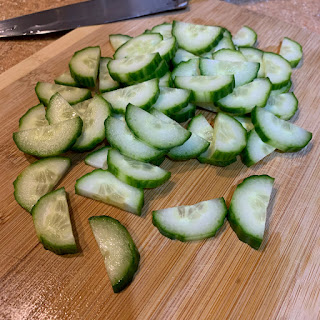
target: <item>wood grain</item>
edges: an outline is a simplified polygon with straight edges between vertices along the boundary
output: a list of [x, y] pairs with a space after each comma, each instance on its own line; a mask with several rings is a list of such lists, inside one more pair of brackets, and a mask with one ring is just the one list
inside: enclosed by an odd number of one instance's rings
[[[189, 11], [182, 14], [158, 16], [75, 30], [0, 76], [0, 119], [1, 123], [0, 146], [2, 168], [0, 184], [1, 203], [0, 226], [0, 319], [320, 319], [320, 251], [319, 140], [320, 99], [318, 86], [320, 79], [318, 68], [320, 61], [320, 36], [265, 16], [255, 15], [231, 5], [204, 0], [192, 4]], [[173, 162], [167, 159], [162, 166], [172, 172], [172, 180], [157, 189], [145, 191], [145, 205], [142, 218], [74, 194], [75, 180], [92, 169], [84, 165], [83, 160], [86, 154], [69, 154], [73, 161], [72, 169], [60, 183], [69, 194], [72, 217], [81, 249], [80, 254], [60, 257], [43, 249], [36, 236], [31, 217], [14, 201], [12, 181], [35, 158], [22, 154], [14, 145], [11, 136], [18, 127], [18, 120], [26, 110], [37, 103], [34, 87], [37, 81], [50, 81], [65, 70], [73, 52], [85, 46], [101, 45], [103, 55], [109, 56], [113, 53], [107, 39], [109, 33], [126, 33], [134, 36], [156, 24], [175, 19], [205, 24], [217, 24], [228, 27], [233, 33], [245, 23], [258, 32], [260, 48], [274, 51], [284, 36], [292, 37], [304, 46], [304, 60], [302, 66], [293, 71], [294, 91], [299, 100], [299, 114], [293, 119], [297, 124], [313, 132], [312, 144], [298, 153], [274, 153], [249, 170], [238, 161], [225, 169], [201, 164], [195, 160], [184, 162]], [[239, 241], [227, 222], [216, 237], [206, 241], [182, 243], [164, 238], [151, 224], [151, 210], [185, 204], [191, 204], [208, 199], [223, 196], [229, 204], [235, 186], [244, 178], [253, 174], [268, 174], [275, 177], [275, 187], [268, 213], [268, 226], [262, 250], [256, 251]], [[103, 262], [87, 221], [90, 216], [107, 214], [118, 219], [128, 228], [141, 254], [140, 268], [132, 284], [120, 294], [113, 294]], [[213, 118], [209, 113], [205, 113], [208, 119]]]

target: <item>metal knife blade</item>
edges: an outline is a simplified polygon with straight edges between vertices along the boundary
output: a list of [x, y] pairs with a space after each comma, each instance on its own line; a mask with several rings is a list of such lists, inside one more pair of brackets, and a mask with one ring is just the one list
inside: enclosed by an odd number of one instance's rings
[[82, 26], [101, 24], [129, 19], [161, 12], [187, 8], [188, 0], [91, 0], [89, 1], [81, 2], [74, 4], [35, 13], [2, 21], [0, 21], [0, 38], [27, 35], [45, 34], [58, 31], [69, 30]]

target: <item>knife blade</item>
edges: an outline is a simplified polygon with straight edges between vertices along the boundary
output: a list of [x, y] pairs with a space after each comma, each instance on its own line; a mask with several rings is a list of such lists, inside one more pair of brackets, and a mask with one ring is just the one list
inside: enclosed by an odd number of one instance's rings
[[43, 34], [59, 31], [70, 30], [82, 26], [101, 24], [129, 19], [143, 16], [162, 12], [186, 8], [188, 4], [188, 0], [90, 0], [39, 12], [2, 21], [0, 21], [0, 38], [7, 37]]

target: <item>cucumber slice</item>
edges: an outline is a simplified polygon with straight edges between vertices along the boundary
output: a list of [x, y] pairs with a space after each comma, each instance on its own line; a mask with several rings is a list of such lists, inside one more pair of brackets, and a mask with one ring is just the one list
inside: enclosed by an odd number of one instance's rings
[[179, 111], [188, 105], [190, 98], [191, 94], [189, 90], [172, 88], [162, 87], [160, 87], [160, 94], [156, 102], [152, 107], [160, 111], [165, 114], [169, 115], [171, 114]]
[[95, 87], [96, 82], [99, 69], [99, 64], [101, 53], [100, 46], [94, 47], [87, 47], [74, 53], [74, 54], [69, 63], [69, 67], [71, 75], [75, 80], [78, 83], [86, 87]]
[[[211, 157], [201, 156], [201, 154], [198, 158], [198, 161], [201, 163], [213, 165], [213, 166], [224, 167], [228, 166], [237, 161], [237, 159], [236, 157], [228, 160], [223, 161], [217, 160]], [[210, 149], [210, 146], [209, 147]]]
[[248, 61], [252, 62], [256, 62], [260, 64], [260, 68], [258, 72], [258, 77], [264, 77], [264, 70], [262, 61], [263, 55], [263, 51], [256, 48], [244, 47], [240, 47], [239, 49], [240, 51]]
[[72, 147], [72, 150], [80, 152], [91, 150], [98, 144], [105, 139], [105, 128], [104, 123], [107, 118], [111, 113], [111, 107], [109, 103], [99, 95], [95, 95], [94, 98], [88, 100], [75, 105], [73, 107], [80, 116], [83, 121], [83, 127], [81, 136], [80, 136]]
[[220, 109], [212, 102], [197, 102], [197, 107], [204, 109], [208, 111], [215, 112], [215, 113], [220, 111]]
[[[171, 74], [169, 71], [169, 68], [168, 63], [164, 60], [162, 60], [159, 64], [157, 68], [150, 74], [147, 80], [155, 78], [158, 78], [159, 80], [159, 85], [160, 87], [160, 83], [165, 81], [169, 81], [172, 87], [172, 83]], [[163, 85], [161, 84], [161, 86], [165, 86]], [[165, 77], [166, 75], [167, 79]]]
[[32, 209], [32, 215], [35, 228], [39, 241], [43, 244], [44, 248], [60, 255], [77, 253], [78, 250], [73, 233], [68, 207], [67, 197], [64, 187], [47, 194], [40, 198], [36, 204]]
[[241, 62], [245, 62], [247, 61], [243, 54], [240, 51], [228, 49], [220, 49], [212, 54], [212, 59], [222, 61], [230, 61], [235, 62], [239, 61]]
[[174, 80], [175, 85], [180, 88], [191, 90], [191, 102], [197, 103], [200, 102], [214, 102], [224, 97], [233, 91], [234, 87], [234, 75], [226, 75], [224, 76], [176, 76]]
[[246, 47], [240, 47], [239, 50], [244, 56], [245, 57], [247, 61], [262, 63], [263, 53], [265, 53], [261, 50], [256, 48]]
[[274, 182], [274, 178], [267, 175], [262, 175], [258, 176], [254, 175], [243, 180], [243, 182], [238, 185], [233, 195], [229, 209], [228, 218], [230, 224], [240, 240], [248, 244], [255, 249], [259, 249], [262, 242], [265, 230], [266, 216], [266, 212], [269, 202]]
[[247, 26], [243, 26], [232, 38], [232, 40], [235, 46], [240, 47], [253, 47], [255, 44], [257, 40], [257, 35], [255, 31], [251, 28]]
[[201, 154], [199, 155], [198, 160], [200, 162], [222, 167], [227, 166], [231, 164], [236, 161], [236, 158], [232, 158], [228, 160], [218, 160], [212, 157], [212, 153], [214, 149], [215, 145], [214, 146], [215, 133], [213, 128], [202, 114], [200, 114], [193, 118], [189, 124], [188, 128], [191, 132], [196, 134], [210, 143], [209, 148]]
[[151, 114], [162, 121], [170, 125], [176, 126], [180, 127], [176, 121], [155, 109], [153, 107], [150, 111], [150, 115]]
[[139, 188], [156, 188], [170, 179], [171, 173], [157, 166], [147, 163], [138, 161], [122, 155], [118, 150], [110, 149], [108, 155], [107, 160], [108, 166], [108, 170], [113, 174], [119, 179], [124, 182], [134, 187]]
[[201, 154], [207, 150], [210, 144], [209, 142], [195, 134], [196, 133], [192, 133], [190, 137], [185, 143], [180, 146], [171, 149], [168, 154], [169, 157], [174, 160], [187, 160], [191, 159], [196, 158]]
[[161, 234], [171, 239], [176, 239], [180, 241], [192, 241], [206, 239], [214, 236], [223, 224], [227, 214], [227, 208], [223, 198], [219, 198], [201, 202], [190, 206], [182, 206], [164, 209], [153, 211], [153, 223], [158, 229]]
[[[229, 31], [225, 29], [224, 28], [223, 37], [219, 42], [211, 51], [211, 52], [215, 52], [222, 49], [228, 49], [235, 50], [235, 47], [232, 41], [232, 37]], [[211, 54], [211, 56], [210, 59], [212, 56]]]
[[172, 73], [172, 79], [174, 80], [176, 76], [200, 76], [199, 61], [200, 59], [198, 58], [194, 58], [196, 59], [191, 59], [185, 62], [181, 62], [180, 64], [175, 67]]
[[140, 257], [139, 253], [127, 229], [117, 220], [108, 216], [95, 216], [89, 218], [89, 223], [101, 253], [103, 257], [108, 276], [109, 278], [114, 292], [117, 293], [121, 291], [131, 283], [139, 265]]
[[140, 108], [133, 105], [128, 105], [126, 113], [126, 121], [128, 126], [135, 135], [140, 139], [151, 146], [155, 148], [162, 149], [166, 150], [181, 145], [190, 137], [191, 133], [178, 124], [177, 123], [173, 124], [171, 123], [165, 122], [156, 117]]
[[122, 154], [127, 156], [133, 159], [145, 162], [149, 162], [157, 159], [165, 155], [165, 151], [154, 148], [146, 144], [137, 138], [135, 136], [130, 130], [126, 123], [126, 122], [120, 120], [113, 117], [108, 117], [106, 121], [105, 120], [106, 137], [111, 146], [119, 150]]
[[46, 113], [46, 117], [50, 125], [56, 124], [61, 122], [75, 118], [80, 116], [73, 107], [71, 107], [69, 103], [59, 94], [61, 93], [56, 93], [51, 97]]
[[154, 51], [156, 45], [160, 43], [163, 39], [162, 35], [158, 34], [160, 33], [154, 34], [150, 33], [148, 34], [143, 34], [127, 41], [127, 42], [117, 49], [114, 55], [114, 59], [121, 59], [127, 57], [139, 56], [140, 55], [157, 52], [158, 51]]
[[246, 131], [240, 123], [235, 119], [231, 116], [219, 112], [215, 118], [214, 125], [212, 133], [212, 137], [209, 138], [210, 145], [206, 152], [200, 155], [199, 158], [203, 163], [206, 159], [222, 162], [228, 161], [235, 158], [243, 150], [246, 145]]
[[213, 142], [214, 133], [213, 128], [202, 114], [198, 114], [200, 115], [195, 116], [190, 122], [188, 126], [188, 130], [209, 142]]
[[97, 95], [93, 98], [79, 103], [72, 107], [63, 99], [59, 93], [56, 93], [50, 100], [47, 112], [47, 118], [50, 124], [55, 124], [75, 117], [80, 116], [83, 122], [82, 134], [80, 136], [72, 147], [73, 150], [80, 152], [91, 150], [99, 143], [105, 139], [105, 132], [104, 121], [111, 113], [111, 108], [107, 101], [102, 98], [101, 96]]
[[204, 53], [200, 55], [200, 58], [209, 59], [213, 58], [212, 57], [212, 51], [211, 51]]
[[127, 35], [117, 34], [110, 34], [109, 37], [109, 39], [111, 46], [115, 52], [120, 46], [121, 46], [125, 43], [129, 41], [132, 37]]
[[165, 72], [167, 73], [159, 79], [159, 87], [173, 87], [173, 81], [171, 75], [172, 74], [168, 71], [169, 72]]
[[62, 96], [68, 103], [72, 105], [90, 98], [91, 96], [91, 91], [87, 89], [83, 88], [79, 88], [54, 84], [47, 83], [43, 82], [38, 82], [35, 89], [37, 95], [40, 102], [47, 106], [48, 106], [50, 98], [56, 93], [59, 92]]
[[125, 113], [128, 104], [132, 104], [141, 108], [145, 109], [149, 109], [156, 101], [160, 93], [159, 88], [159, 79], [154, 79], [134, 85], [125, 88], [119, 89], [109, 92], [103, 93], [101, 96], [111, 104], [113, 110], [117, 113]]
[[294, 68], [297, 66], [301, 59], [303, 54], [302, 47], [299, 43], [289, 38], [285, 37], [282, 42], [280, 49], [280, 53], [279, 54], [289, 62], [292, 68]]
[[[102, 148], [97, 150], [90, 153], [84, 160], [86, 164], [92, 166], [96, 168], [107, 169], [108, 167], [107, 162], [108, 150], [112, 147], [104, 147]], [[159, 166], [162, 164], [165, 159], [165, 156], [160, 157], [148, 162], [154, 165]], [[122, 118], [121, 121], [125, 122], [125, 117], [121, 115]], [[115, 116], [120, 116], [117, 114], [115, 114]]]
[[279, 89], [275, 90], [271, 90], [270, 96], [275, 96], [280, 94], [289, 92], [290, 89], [292, 85], [292, 81], [290, 80], [287, 84]]
[[37, 105], [29, 109], [19, 120], [19, 130], [21, 131], [29, 129], [31, 129], [48, 125], [48, 122], [45, 116], [46, 115], [46, 111], [42, 103]]
[[242, 115], [248, 113], [250, 113], [255, 106], [263, 107], [266, 105], [271, 89], [272, 85], [268, 79], [258, 78], [253, 81], [249, 83], [239, 87], [235, 88], [233, 92], [227, 96], [217, 101], [216, 103], [220, 108], [223, 111], [234, 114]]
[[162, 157], [154, 160], [153, 160], [148, 163], [150, 163], [156, 166], [160, 166], [164, 161], [165, 160], [165, 156]]
[[228, 38], [231, 39], [232, 39], [232, 35], [230, 31], [228, 29], [224, 28], [224, 31], [223, 36]]
[[163, 113], [154, 108], [151, 108], [149, 112], [149, 113], [163, 122], [174, 126], [181, 127], [181, 125], [180, 125], [175, 121]]
[[150, 29], [146, 29], [143, 33], [144, 34], [148, 34], [152, 33]]
[[305, 147], [308, 144], [312, 137], [312, 133], [287, 121], [280, 119], [271, 113], [261, 108], [255, 107], [252, 112], [252, 121], [255, 127], [255, 129], [261, 140], [279, 150], [286, 152], [293, 152], [298, 151]]
[[249, 132], [248, 137], [247, 144], [243, 151], [242, 150], [241, 158], [243, 163], [248, 167], [252, 166], [253, 165], [271, 153], [275, 150], [275, 148], [263, 142], [258, 135], [254, 129], [253, 129]]
[[169, 115], [171, 119], [175, 120], [176, 122], [181, 123], [186, 121], [191, 118], [195, 116], [196, 108], [194, 104], [189, 103], [188, 105], [179, 111], [175, 113], [173, 113]]
[[176, 52], [174, 57], [172, 61], [173, 65], [177, 66], [179, 64], [182, 62], [185, 62], [191, 59], [194, 59], [199, 57], [187, 51], [180, 48], [176, 51]]
[[112, 113], [112, 117], [113, 117], [124, 122], [125, 122], [125, 115], [124, 114]]
[[177, 49], [177, 43], [175, 37], [170, 37], [172, 38], [166, 39], [157, 44], [152, 52], [153, 53], [154, 53], [158, 52], [163, 60], [164, 60], [169, 63], [174, 56]]
[[103, 147], [99, 149], [94, 151], [87, 155], [85, 159], [84, 160], [85, 164], [86, 164], [95, 168], [100, 168], [106, 170], [108, 169], [107, 159], [108, 157], [108, 153], [111, 148], [112, 147]]
[[163, 37], [163, 39], [168, 39], [172, 37], [172, 24], [170, 23], [164, 23], [157, 25], [152, 28], [151, 31], [153, 33], [160, 33]]
[[194, 54], [200, 54], [208, 51], [216, 45], [221, 39], [223, 35], [223, 30], [221, 27], [211, 26], [199, 25], [177, 21], [173, 21], [172, 34], [177, 40], [179, 47], [180, 47]]
[[30, 212], [32, 208], [42, 196], [51, 191], [68, 170], [71, 164], [70, 158], [58, 157], [51, 157], [53, 158], [41, 159], [31, 164], [23, 170], [14, 182], [14, 196], [19, 205]]
[[258, 71], [260, 66], [259, 63], [253, 62], [243, 62], [235, 61], [237, 62], [228, 61], [224, 61], [205, 59], [200, 59], [200, 69], [201, 75], [209, 76], [228, 75], [234, 75], [235, 81], [235, 87], [240, 86], [248, 83], [252, 81], [257, 77]]
[[263, 57], [263, 66], [265, 73], [265, 77], [269, 78], [272, 84], [272, 89], [275, 90], [280, 88], [286, 85], [290, 80], [292, 69], [288, 61], [281, 56], [277, 54], [270, 52], [264, 52]]
[[247, 132], [252, 131], [250, 130], [254, 129], [254, 126], [251, 120], [251, 117], [243, 116], [234, 116], [235, 119], [241, 123], [244, 128], [245, 128]]
[[277, 95], [274, 95], [270, 96], [264, 109], [270, 112], [271, 112], [275, 115], [281, 119], [286, 120], [288, 120], [292, 118], [296, 112], [298, 108], [298, 101], [293, 92], [289, 93], [285, 93]]
[[252, 62], [256, 62], [260, 64], [260, 66], [257, 77], [260, 78], [264, 78], [265, 74], [263, 65], [262, 60], [263, 55], [263, 51], [256, 48], [250, 48], [240, 47], [239, 49], [240, 51], [248, 61]]
[[78, 117], [73, 119], [61, 122], [54, 125], [50, 125], [32, 129], [25, 130], [13, 133], [13, 139], [19, 149], [23, 152], [38, 157], [48, 157], [58, 155], [70, 149], [82, 132], [82, 120]]
[[101, 93], [111, 91], [116, 89], [119, 88], [120, 84], [116, 81], [113, 80], [109, 73], [108, 67], [108, 63], [112, 60], [111, 58], [103, 57], [100, 58], [99, 75], [99, 92]]
[[72, 77], [70, 71], [67, 71], [62, 74], [55, 79], [54, 80], [55, 83], [61, 85], [76, 87], [79, 85]]
[[230, 32], [226, 29], [223, 29], [223, 35], [222, 39], [218, 42], [218, 44], [209, 51], [200, 55], [203, 58], [212, 59], [212, 53], [222, 49], [228, 49], [235, 50], [235, 47], [232, 41], [232, 37]]
[[153, 72], [149, 73], [142, 79], [135, 81], [131, 81], [123, 83], [125, 85], [134, 85], [151, 79], [158, 78], [159, 80], [159, 87], [160, 85], [160, 78], [164, 76], [169, 70], [168, 64], [167, 64], [165, 60], [162, 60], [157, 67]]
[[132, 81], [139, 81], [143, 79], [153, 72], [162, 60], [158, 52], [157, 53], [149, 54], [137, 56], [115, 60], [111, 60], [108, 65], [109, 72], [112, 78], [117, 81], [126, 83]]
[[141, 215], [141, 211], [144, 201], [144, 195], [143, 190], [131, 186], [121, 181], [108, 171], [100, 169], [97, 169], [77, 179], [75, 186], [75, 193], [96, 200], [106, 203], [137, 215]]

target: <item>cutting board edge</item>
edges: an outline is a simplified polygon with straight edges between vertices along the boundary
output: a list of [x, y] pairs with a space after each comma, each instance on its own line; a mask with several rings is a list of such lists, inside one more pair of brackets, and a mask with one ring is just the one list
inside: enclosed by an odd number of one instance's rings
[[[77, 42], [80, 39], [76, 36], [80, 33], [83, 36], [89, 35], [104, 26], [102, 25], [96, 25], [98, 26], [93, 26], [78, 28], [68, 33], [57, 40], [51, 43], [32, 55], [10, 68], [0, 75], [0, 90], [2, 90], [40, 66], [54, 56], [65, 49], [72, 44]], [[60, 50], [56, 51], [58, 47]], [[56, 45], [59, 44], [59, 46]]]

